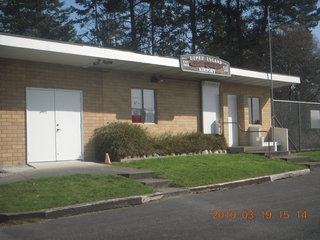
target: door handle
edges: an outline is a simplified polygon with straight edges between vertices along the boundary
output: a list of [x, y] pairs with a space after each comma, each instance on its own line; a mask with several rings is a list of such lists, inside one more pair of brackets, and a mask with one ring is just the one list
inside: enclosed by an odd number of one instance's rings
[[57, 132], [61, 131], [61, 129], [56, 129]]

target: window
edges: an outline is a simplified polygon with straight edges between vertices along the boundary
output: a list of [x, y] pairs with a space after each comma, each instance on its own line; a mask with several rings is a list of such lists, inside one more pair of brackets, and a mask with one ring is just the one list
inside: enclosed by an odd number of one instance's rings
[[131, 109], [132, 121], [134, 123], [155, 123], [155, 97], [154, 90], [150, 89], [143, 89], [133, 88], [135, 89], [131, 89], [131, 99], [132, 111]]
[[249, 124], [261, 124], [261, 117], [260, 102], [260, 98], [250, 97], [248, 99], [249, 120]]
[[310, 111], [311, 121], [311, 128], [318, 129], [320, 129], [320, 110], [312, 110]]

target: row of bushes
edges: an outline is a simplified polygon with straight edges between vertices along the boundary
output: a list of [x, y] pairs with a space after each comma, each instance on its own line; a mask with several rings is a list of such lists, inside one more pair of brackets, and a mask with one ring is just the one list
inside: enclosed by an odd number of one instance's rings
[[216, 135], [210, 135], [197, 132], [191, 133], [186, 133], [174, 135], [165, 134], [157, 137], [153, 137], [144, 129], [139, 125], [119, 122], [115, 122], [105, 126], [104, 126], [95, 130], [94, 141], [96, 156], [98, 160], [103, 160], [105, 157], [105, 153], [108, 153], [110, 157], [113, 161], [118, 161], [123, 158], [128, 157], [137, 157], [146, 156], [154, 154], [163, 155], [190, 153], [197, 153], [204, 150], [211, 150], [213, 151], [226, 148], [226, 143], [224, 137]]

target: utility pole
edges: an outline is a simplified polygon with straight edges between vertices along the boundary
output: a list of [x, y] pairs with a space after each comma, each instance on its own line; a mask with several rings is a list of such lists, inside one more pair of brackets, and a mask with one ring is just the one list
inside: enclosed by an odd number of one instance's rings
[[268, 26], [269, 44], [269, 49], [270, 67], [270, 76], [271, 84], [270, 88], [271, 104], [271, 123], [272, 131], [271, 131], [273, 146], [273, 147], [275, 151], [275, 147], [274, 128], [275, 123], [274, 120], [274, 104], [273, 81], [273, 76], [272, 51], [272, 40], [271, 35], [270, 16], [270, 5], [268, 8]]

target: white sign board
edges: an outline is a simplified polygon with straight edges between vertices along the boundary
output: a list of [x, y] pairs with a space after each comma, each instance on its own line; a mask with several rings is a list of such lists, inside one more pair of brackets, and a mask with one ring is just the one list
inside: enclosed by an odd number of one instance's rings
[[190, 55], [181, 55], [180, 58], [180, 67], [182, 71], [201, 73], [206, 74], [213, 75], [217, 75], [229, 77], [231, 76], [230, 71], [230, 63], [217, 57], [210, 56], [206, 55], [202, 55], [192, 54]]

